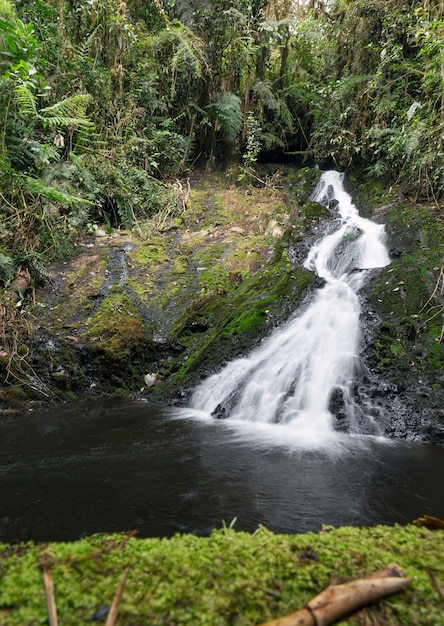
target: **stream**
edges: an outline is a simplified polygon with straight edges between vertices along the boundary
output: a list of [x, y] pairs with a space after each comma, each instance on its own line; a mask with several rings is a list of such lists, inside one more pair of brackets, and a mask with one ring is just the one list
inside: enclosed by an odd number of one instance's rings
[[361, 525], [407, 523], [424, 514], [444, 518], [444, 501], [442, 497], [442, 477], [444, 473], [444, 449], [425, 445], [341, 434], [318, 448], [303, 447], [286, 436], [286, 431], [264, 423], [258, 430], [257, 424], [231, 425], [229, 420], [187, 419], [171, 409], [129, 400], [76, 403], [26, 417], [26, 429], [22, 417], [10, 418], [0, 424], [0, 541], [7, 542], [30, 540], [73, 540], [91, 533], [138, 530], [140, 536], [171, 536], [177, 532], [203, 535], [232, 522], [237, 530], [254, 531], [260, 523], [275, 532], [295, 533], [318, 530], [324, 525]]

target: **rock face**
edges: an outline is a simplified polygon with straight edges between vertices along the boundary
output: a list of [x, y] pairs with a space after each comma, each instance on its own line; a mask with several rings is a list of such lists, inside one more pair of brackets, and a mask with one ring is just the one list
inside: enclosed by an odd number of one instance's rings
[[362, 353], [365, 366], [365, 386], [369, 399], [377, 408], [377, 413], [386, 425], [386, 433], [393, 437], [444, 445], [444, 344], [443, 340], [444, 308], [442, 277], [442, 266], [444, 255], [444, 217], [442, 209], [434, 205], [421, 205], [404, 202], [381, 209], [377, 218], [385, 222], [392, 261], [391, 265], [377, 273], [363, 291], [363, 323], [364, 327]]
[[[94, 237], [80, 245], [77, 259], [51, 267], [52, 281], [36, 293], [35, 324], [37, 330], [29, 362], [47, 388], [60, 398], [94, 395], [117, 395], [140, 394], [164, 401], [183, 402], [194, 384], [233, 357], [246, 353], [275, 327], [289, 316], [321, 281], [301, 266], [314, 239], [320, 236], [331, 217], [330, 211], [308, 200], [320, 173], [314, 169], [276, 168], [262, 184], [239, 185], [229, 174], [207, 175], [194, 182], [187, 208], [159, 225], [146, 225], [143, 239], [125, 231]], [[433, 205], [401, 203], [387, 205], [387, 198], [371, 201], [373, 191], [367, 186], [352, 193], [362, 213], [386, 224], [392, 264], [383, 270], [376, 270], [362, 291], [362, 373], [355, 385], [354, 396], [371, 408], [388, 435], [398, 438], [444, 444], [443, 275], [444, 229], [442, 209]], [[341, 414], [342, 399], [337, 393], [330, 402], [339, 429], [348, 429]]]

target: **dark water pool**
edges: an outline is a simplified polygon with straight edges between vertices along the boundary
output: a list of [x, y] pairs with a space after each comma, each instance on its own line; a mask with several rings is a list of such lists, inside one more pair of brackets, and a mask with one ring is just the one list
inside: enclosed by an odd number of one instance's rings
[[203, 535], [236, 519], [235, 529], [253, 531], [261, 524], [276, 532], [295, 533], [318, 529], [323, 525], [371, 525], [377, 523], [406, 523], [424, 514], [444, 517], [444, 449], [409, 443], [384, 443], [376, 440], [343, 438], [315, 449], [301, 448], [286, 438], [285, 433], [256, 432], [251, 427], [244, 429], [226, 422], [172, 417], [170, 410], [140, 402], [116, 401], [95, 405], [78, 403], [48, 412], [3, 421], [0, 426], [0, 540], [71, 540], [90, 533], [137, 530], [141, 536], [170, 536], [178, 531]]

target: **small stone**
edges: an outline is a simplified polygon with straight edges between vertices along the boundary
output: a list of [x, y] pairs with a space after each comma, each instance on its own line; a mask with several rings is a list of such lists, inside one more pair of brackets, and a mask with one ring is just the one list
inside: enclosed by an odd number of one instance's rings
[[92, 621], [99, 621], [103, 620], [104, 617], [108, 615], [110, 609], [109, 605], [105, 604], [97, 608], [97, 609], [94, 613], [91, 618]]

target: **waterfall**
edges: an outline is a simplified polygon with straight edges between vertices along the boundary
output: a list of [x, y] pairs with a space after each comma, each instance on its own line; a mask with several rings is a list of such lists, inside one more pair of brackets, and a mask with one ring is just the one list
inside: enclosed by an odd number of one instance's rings
[[236, 359], [198, 386], [191, 399], [191, 410], [236, 421], [286, 425], [296, 431], [299, 438], [318, 439], [340, 430], [352, 433], [378, 433], [377, 427], [363, 403], [357, 401], [355, 390], [360, 371], [360, 360], [358, 355], [360, 306], [358, 292], [370, 269], [386, 266], [390, 261], [384, 242], [384, 227], [360, 216], [343, 184], [344, 175], [333, 170], [323, 173], [317, 186], [310, 199], [326, 206], [337, 216], [326, 234], [312, 246], [304, 265], [325, 281], [323, 287], [317, 290], [310, 304], [301, 312], [296, 312], [293, 317], [246, 357]]

